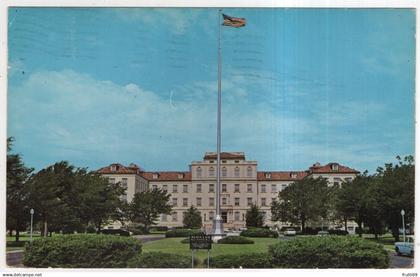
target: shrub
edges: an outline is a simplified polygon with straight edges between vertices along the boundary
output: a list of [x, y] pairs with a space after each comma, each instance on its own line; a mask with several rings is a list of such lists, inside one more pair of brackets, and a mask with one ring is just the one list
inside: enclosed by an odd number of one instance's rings
[[[191, 268], [191, 257], [189, 256], [174, 254], [159, 252], [147, 252], [149, 253], [144, 253], [133, 258], [128, 262], [128, 267], [131, 268]], [[197, 264], [198, 260], [194, 258], [194, 264]]]
[[116, 236], [89, 234], [78, 234], [76, 235], [59, 235], [49, 238], [41, 238], [36, 240], [31, 243], [26, 244], [23, 261], [24, 265], [30, 267], [49, 267], [72, 268], [126, 268], [128, 260], [141, 252], [141, 244], [139, 240], [133, 238]]
[[269, 247], [269, 252], [272, 257], [273, 267], [286, 268], [387, 268], [389, 264], [389, 257], [387, 252], [382, 245], [356, 237], [322, 236], [324, 237], [304, 237], [291, 240], [283, 241]]
[[168, 231], [168, 227], [166, 226], [154, 226], [150, 228], [150, 231], [154, 231], [163, 232], [161, 231], [165, 232]]
[[190, 235], [194, 235], [203, 234], [203, 232], [201, 230], [197, 229], [173, 229], [175, 230], [170, 230], [165, 233], [166, 238], [171, 237], [189, 237]]
[[250, 229], [242, 231], [240, 234], [241, 236], [248, 237], [268, 237], [277, 238], [278, 236], [278, 232], [263, 228], [250, 228]]
[[86, 232], [91, 234], [96, 233], [96, 229], [95, 226], [92, 225], [88, 225], [86, 228]]
[[246, 268], [272, 268], [271, 257], [266, 253], [251, 253], [247, 254], [238, 254], [220, 255], [210, 258], [210, 266], [216, 268], [241, 268], [239, 267]]
[[254, 241], [246, 238], [245, 237], [237, 236], [228, 236], [218, 240], [218, 242], [216, 243], [223, 244], [254, 244]]
[[317, 228], [305, 227], [303, 231], [300, 233], [303, 235], [317, 235], [320, 230], [321, 232], [321, 228]]
[[189, 236], [188, 238], [182, 239], [180, 242], [185, 244], [189, 244], [190, 243]]

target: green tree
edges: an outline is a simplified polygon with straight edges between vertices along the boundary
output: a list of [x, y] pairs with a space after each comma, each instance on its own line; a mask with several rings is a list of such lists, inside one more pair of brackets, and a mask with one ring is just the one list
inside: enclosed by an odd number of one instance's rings
[[307, 222], [310, 220], [318, 220], [322, 217], [326, 218], [328, 214], [328, 210], [330, 207], [330, 195], [334, 188], [328, 187], [328, 181], [324, 178], [304, 178], [304, 179], [296, 181], [281, 191], [279, 192], [278, 201], [273, 202], [271, 206], [272, 220], [277, 221], [289, 222], [295, 224], [300, 224], [303, 231], [304, 230]]
[[29, 208], [27, 204], [28, 193], [26, 187], [26, 183], [33, 169], [25, 166], [20, 155], [11, 153], [14, 140], [12, 136], [7, 139], [7, 174], [6, 178], [7, 188], [6, 196], [7, 200], [6, 207], [7, 210], [6, 215], [6, 224], [11, 236], [15, 230], [15, 240], [19, 242], [19, 232], [26, 229], [29, 218]]
[[155, 188], [157, 189], [149, 190], [144, 192], [136, 193], [132, 201], [129, 205], [129, 209], [130, 213], [129, 217], [132, 222], [138, 223], [142, 223], [145, 227], [147, 233], [151, 225], [155, 224], [160, 214], [170, 214], [173, 205], [169, 204], [170, 195], [165, 191]]
[[183, 220], [183, 224], [185, 228], [192, 228], [190, 229], [197, 228], [201, 228], [202, 226], [202, 219], [201, 214], [198, 210], [198, 209], [193, 206], [191, 206], [184, 214]]
[[386, 224], [391, 230], [394, 237], [395, 241], [399, 241], [399, 230], [402, 226], [401, 210], [405, 209], [405, 215], [406, 223], [414, 224], [414, 197], [415, 193], [414, 189], [415, 179], [415, 170], [414, 159], [412, 156], [408, 156], [403, 159], [397, 156], [398, 163], [394, 164], [391, 163], [385, 164], [385, 168], [377, 168], [377, 175], [379, 179], [379, 186], [378, 190], [381, 206], [384, 216], [384, 220]]
[[264, 223], [264, 217], [263, 213], [259, 207], [255, 204], [252, 204], [246, 213], [246, 226], [249, 227], [263, 227]]

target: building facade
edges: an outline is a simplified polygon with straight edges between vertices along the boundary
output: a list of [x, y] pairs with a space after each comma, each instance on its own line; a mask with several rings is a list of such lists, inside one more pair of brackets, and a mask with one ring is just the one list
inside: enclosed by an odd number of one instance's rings
[[[245, 216], [246, 212], [252, 204], [257, 204], [262, 210], [265, 216], [265, 225], [282, 227], [281, 222], [271, 222], [270, 204], [277, 198], [280, 191], [295, 181], [310, 177], [322, 177], [327, 179], [331, 185], [351, 180], [357, 176], [358, 171], [336, 163], [330, 163], [323, 165], [316, 163], [308, 169], [303, 171], [257, 171], [257, 161], [247, 161], [243, 152], [221, 152], [221, 197], [220, 201], [221, 207], [221, 214], [224, 224], [224, 228], [238, 230], [245, 227]], [[161, 215], [158, 226], [178, 227], [183, 225], [183, 215], [190, 206], [196, 207], [201, 213], [204, 229], [212, 230], [212, 221], [216, 215], [216, 153], [206, 152], [202, 161], [193, 161], [190, 166], [190, 170], [177, 172], [169, 171], [148, 172], [133, 164], [127, 167], [120, 164], [112, 164], [98, 170], [102, 175], [109, 178], [111, 182], [120, 182], [127, 190], [126, 200], [130, 202], [134, 194], [148, 189], [159, 188], [171, 194], [171, 201], [173, 205], [172, 214], [168, 215]]]

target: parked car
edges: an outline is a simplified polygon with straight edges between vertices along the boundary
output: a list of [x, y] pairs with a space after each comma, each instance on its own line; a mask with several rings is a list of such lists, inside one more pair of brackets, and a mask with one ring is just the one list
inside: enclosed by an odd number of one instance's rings
[[99, 232], [102, 234], [107, 234], [123, 236], [129, 236], [131, 235], [129, 231], [122, 229], [104, 229]]
[[286, 229], [283, 234], [285, 235], [283, 236], [294, 236], [296, 235], [296, 231], [294, 229], [290, 228], [288, 229]]
[[407, 236], [406, 241], [404, 242], [397, 242], [394, 244], [396, 253], [399, 255], [400, 255], [414, 256], [414, 236]]
[[318, 231], [317, 235], [320, 236], [330, 235], [329, 234], [329, 232], [327, 231]]

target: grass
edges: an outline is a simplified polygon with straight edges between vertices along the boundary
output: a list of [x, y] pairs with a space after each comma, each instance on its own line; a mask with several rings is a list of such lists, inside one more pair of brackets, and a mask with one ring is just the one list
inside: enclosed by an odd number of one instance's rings
[[363, 238], [383, 245], [386, 250], [389, 250], [394, 251], [395, 247], [394, 246], [395, 241], [392, 235], [388, 233], [388, 234], [383, 235], [378, 237], [378, 238], [376, 241], [374, 235], [370, 234], [363, 234]]
[[[23, 241], [25, 242], [30, 241], [30, 234], [26, 233], [21, 233], [19, 237], [19, 241]], [[25, 247], [7, 246], [6, 247], [6, 251], [23, 250], [24, 248]], [[15, 240], [15, 236], [11, 236], [7, 235], [6, 238], [6, 242], [14, 242]], [[35, 234], [33, 234], [33, 240], [35, 240], [41, 237], [39, 233]]]
[[[220, 255], [229, 254], [258, 253], [262, 253], [267, 252], [269, 245], [274, 244], [279, 241], [278, 239], [272, 238], [249, 238], [254, 240], [255, 244], [219, 244], [213, 243], [210, 255], [213, 257]], [[149, 252], [158, 251], [167, 253], [180, 254], [188, 256], [191, 256], [191, 251], [189, 248], [189, 244], [184, 244], [179, 242], [185, 238], [165, 238], [165, 239], [149, 242], [144, 244], [142, 248], [144, 253]], [[207, 258], [207, 250], [197, 250], [194, 254], [200, 261], [201, 265], [204, 266], [203, 264]]]

